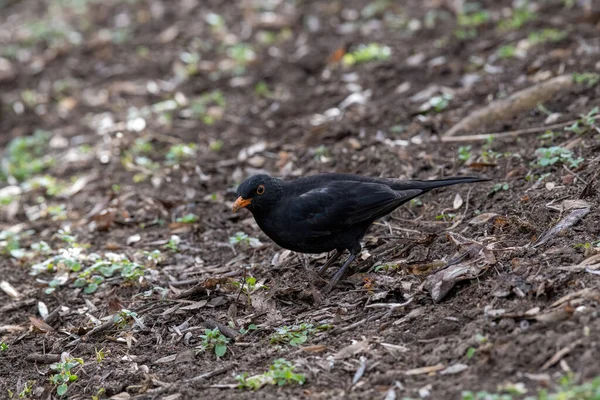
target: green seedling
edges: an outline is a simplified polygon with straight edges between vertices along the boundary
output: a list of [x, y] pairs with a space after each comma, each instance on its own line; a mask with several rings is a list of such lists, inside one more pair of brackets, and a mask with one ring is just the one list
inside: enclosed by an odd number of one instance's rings
[[202, 340], [200, 346], [196, 349], [199, 351], [213, 350], [217, 358], [223, 357], [227, 350], [227, 344], [229, 343], [230, 339], [226, 337], [222, 334], [218, 328], [213, 329], [206, 329], [204, 334], [200, 336]]
[[361, 44], [353, 51], [345, 54], [342, 59], [343, 64], [349, 66], [357, 64], [381, 60], [387, 60], [391, 56], [392, 52], [390, 47], [374, 43], [367, 44], [369, 45]]
[[559, 163], [563, 164], [571, 168], [576, 168], [584, 161], [584, 157], [574, 158], [572, 151], [563, 147], [557, 146], [546, 148], [539, 148], [534, 152], [538, 158], [536, 164], [541, 167], [545, 167]]
[[507, 191], [509, 188], [509, 184], [507, 183], [498, 183], [497, 185], [496, 183], [488, 193], [488, 196], [492, 196], [497, 193], [501, 191]]
[[177, 222], [191, 224], [198, 222], [198, 216], [192, 213], [190, 213], [182, 217], [177, 218], [176, 221]]
[[460, 146], [458, 150], [458, 159], [461, 161], [465, 162], [469, 160], [472, 156], [471, 147], [470, 145], [466, 146]]
[[266, 385], [273, 385], [282, 386], [290, 384], [303, 384], [307, 381], [305, 376], [294, 372], [295, 367], [288, 361], [284, 359], [278, 359], [273, 362], [268, 371], [262, 374], [249, 377], [247, 372], [236, 376], [235, 378], [238, 382], [238, 387], [241, 389], [257, 390]]
[[61, 362], [52, 364], [50, 368], [57, 372], [49, 377], [50, 383], [56, 387], [56, 392], [58, 396], [62, 396], [66, 394], [70, 383], [77, 382], [78, 376], [72, 372], [73, 368], [84, 365], [83, 359], [70, 357], [65, 352], [61, 358]]
[[304, 343], [308, 340], [309, 336], [315, 333], [318, 330], [311, 324], [303, 323], [299, 325], [287, 326], [283, 326], [277, 329], [275, 333], [271, 336], [270, 341], [271, 344], [288, 344], [292, 346], [297, 346]]
[[163, 246], [167, 249], [173, 252], [179, 252], [179, 245], [181, 241], [180, 237], [176, 235], [172, 235], [168, 242]]

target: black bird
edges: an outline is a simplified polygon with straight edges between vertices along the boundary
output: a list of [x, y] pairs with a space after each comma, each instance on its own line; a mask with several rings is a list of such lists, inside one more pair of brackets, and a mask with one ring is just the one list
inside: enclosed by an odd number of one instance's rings
[[350, 256], [323, 291], [328, 293], [345, 272], [349, 265], [361, 251], [360, 241], [375, 220], [390, 213], [401, 205], [422, 194], [436, 188], [463, 183], [472, 183], [490, 180], [478, 177], [453, 177], [436, 180], [423, 181], [419, 180], [406, 181], [346, 174], [330, 173], [310, 176], [290, 181], [285, 181], [263, 174], [250, 177], [237, 188], [237, 198], [232, 209], [233, 213], [242, 208], [249, 209], [262, 231], [281, 247], [301, 253], [319, 253], [336, 251], [320, 270], [321, 273], [336, 261], [346, 249], [350, 251]]

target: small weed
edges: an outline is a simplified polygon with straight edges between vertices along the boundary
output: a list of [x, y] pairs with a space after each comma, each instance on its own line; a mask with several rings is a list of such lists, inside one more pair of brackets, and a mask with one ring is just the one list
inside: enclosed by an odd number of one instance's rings
[[362, 63], [381, 60], [386, 60], [390, 57], [392, 52], [390, 47], [377, 44], [378, 43], [373, 43], [366, 45], [360, 45], [353, 51], [345, 54], [342, 59], [343, 64], [349, 66]]
[[600, 107], [595, 107], [586, 114], [580, 114], [580, 118], [571, 125], [564, 128], [566, 132], [567, 131], [572, 132], [576, 134], [581, 135], [594, 128], [597, 128], [596, 124], [596, 120], [600, 118]]
[[596, 73], [585, 72], [583, 73], [573, 73], [573, 78], [576, 83], [580, 84], [584, 84], [589, 87], [592, 87], [596, 85], [600, 80], [600, 74]]
[[54, 164], [54, 159], [48, 155], [44, 155], [47, 149], [47, 145], [51, 136], [47, 131], [38, 130], [31, 136], [18, 137], [10, 141], [7, 147], [5, 161], [0, 168], [0, 181], [6, 181], [8, 177], [12, 177], [20, 182], [26, 181], [34, 175], [42, 172]]
[[470, 145], [466, 146], [460, 146], [458, 149], [458, 159], [461, 161], [465, 162], [469, 160], [472, 156], [471, 147]]
[[534, 152], [538, 158], [536, 164], [541, 167], [544, 167], [556, 164], [557, 163], [561, 163], [568, 166], [572, 168], [576, 168], [584, 161], [584, 157], [573, 158], [573, 154], [571, 150], [558, 146], [552, 146], [554, 147], [543, 148], [539, 148]]
[[138, 318], [137, 313], [134, 312], [126, 309], [122, 309], [121, 311], [113, 316], [113, 320], [116, 325], [120, 328], [124, 328], [129, 325], [132, 320], [137, 322]]
[[132, 147], [131, 148], [131, 152], [136, 155], [148, 154], [152, 154], [154, 151], [154, 147], [148, 138], [143, 137], [140, 137], [136, 138]]
[[547, 28], [542, 30], [530, 33], [528, 39], [529, 44], [533, 46], [539, 44], [550, 42], [558, 42], [568, 36], [568, 32], [550, 28]]
[[259, 328], [254, 324], [249, 324], [247, 328], [243, 328], [243, 327], [239, 329], [240, 334], [245, 335], [249, 333], [251, 331], [257, 330]]
[[415, 198], [410, 201], [410, 205], [414, 207], [422, 207], [423, 205], [423, 203], [421, 199]]
[[425, 104], [420, 107], [420, 111], [427, 112], [432, 110], [437, 113], [441, 112], [449, 106], [449, 104], [453, 97], [450, 93], [443, 93], [442, 95], [436, 96], [431, 97]]
[[504, 31], [515, 30], [519, 29], [529, 22], [534, 20], [538, 17], [535, 13], [529, 10], [526, 3], [524, 5], [513, 10], [512, 16], [509, 19], [501, 20], [498, 26], [500, 30]]
[[241, 287], [241, 291], [246, 294], [250, 295], [261, 289], [267, 289], [268, 291], [268, 286], [266, 286], [261, 283], [257, 283], [257, 279], [253, 277], [247, 277], [244, 279], [244, 283], [234, 282], [232, 283], [236, 286]]
[[173, 252], [178, 252], [179, 250], [179, 245], [181, 241], [180, 237], [176, 235], [172, 235], [168, 242], [163, 246], [168, 250], [169, 250]]
[[192, 213], [190, 213], [182, 217], [177, 218], [176, 221], [177, 222], [191, 224], [196, 223], [198, 220], [198, 216]]
[[238, 387], [241, 389], [257, 390], [266, 384], [273, 385], [282, 386], [290, 384], [304, 384], [306, 380], [305, 376], [294, 372], [295, 367], [288, 361], [284, 359], [278, 359], [273, 362], [268, 371], [262, 374], [249, 377], [247, 373], [239, 374], [235, 378], [238, 382]]
[[223, 357], [227, 350], [227, 344], [229, 343], [230, 339], [226, 337], [222, 334], [218, 328], [213, 329], [205, 329], [205, 333], [201, 335], [202, 341], [199, 347], [197, 347], [198, 351], [214, 350], [214, 352], [217, 358]]
[[106, 353], [103, 348], [99, 350], [95, 349], [95, 354], [96, 362], [99, 364], [101, 364], [105, 358], [106, 357]]
[[2, 351], [3, 352], [8, 350], [9, 346], [8, 344], [3, 341], [0, 341], [0, 351]]
[[482, 10], [477, 10], [475, 11], [458, 14], [457, 19], [457, 23], [458, 27], [455, 31], [455, 35], [459, 40], [463, 40], [470, 39], [476, 37], [477, 33], [477, 28], [485, 24], [489, 21], [490, 17], [489, 12]]
[[469, 359], [473, 358], [476, 352], [476, 348], [472, 347], [469, 347], [467, 350], [466, 355], [467, 359]]
[[234, 69], [234, 74], [239, 75], [244, 73], [247, 66], [256, 59], [256, 54], [251, 45], [244, 43], [237, 43], [227, 49], [226, 54], [234, 61], [236, 65]]
[[237, 233], [233, 236], [229, 237], [229, 243], [232, 245], [245, 245], [253, 247], [257, 247], [261, 245], [261, 243], [258, 238], [250, 237], [248, 235], [243, 232], [235, 232]]
[[222, 91], [218, 90], [214, 90], [214, 91], [206, 93], [192, 101], [189, 108], [183, 111], [183, 114], [202, 121], [205, 125], [213, 125], [222, 118], [223, 110], [226, 106], [227, 102]]
[[271, 336], [270, 341], [271, 344], [280, 344], [282, 343], [289, 344], [292, 346], [297, 346], [306, 342], [309, 336], [315, 333], [317, 329], [311, 324], [303, 323], [299, 325], [288, 326], [284, 326], [277, 329], [275, 333]]
[[33, 387], [36, 381], [34, 380], [30, 380], [25, 383], [25, 385], [23, 389], [18, 395], [19, 398], [31, 398], [33, 393]]
[[322, 145], [321, 145], [315, 149], [313, 155], [316, 160], [323, 162], [330, 158], [330, 154], [329, 150], [326, 146]]
[[209, 149], [214, 152], [219, 152], [223, 148], [224, 142], [220, 139], [216, 139], [218, 140], [211, 140], [209, 144]]
[[261, 97], [267, 98], [271, 96], [272, 94], [266, 82], [262, 81], [261, 81], [256, 84], [254, 88], [254, 92], [256, 96]]
[[57, 372], [49, 377], [50, 383], [56, 387], [56, 392], [58, 396], [62, 396], [66, 394], [70, 383], [75, 382], [79, 377], [71, 371], [76, 367], [84, 365], [83, 359], [70, 357], [66, 352], [61, 355], [61, 362], [52, 364], [50, 368]]
[[195, 144], [191, 143], [189, 144], [177, 144], [170, 147], [165, 157], [169, 164], [177, 164], [183, 161], [191, 158], [195, 156], [197, 147]]
[[445, 220], [443, 221], [450, 220], [450, 221], [453, 220], [456, 216], [456, 214], [454, 213], [446, 213], [448, 214], [442, 213], [444, 214], [440, 214], [435, 217], [436, 220]]
[[509, 188], [509, 184], [507, 183], [502, 183], [504, 184], [499, 183], [497, 185], [496, 183], [488, 193], [488, 196], [492, 196], [497, 193], [501, 191], [507, 191]]
[[503, 59], [514, 58], [517, 54], [517, 49], [515, 45], [502, 45], [498, 50], [498, 57], [502, 58]]

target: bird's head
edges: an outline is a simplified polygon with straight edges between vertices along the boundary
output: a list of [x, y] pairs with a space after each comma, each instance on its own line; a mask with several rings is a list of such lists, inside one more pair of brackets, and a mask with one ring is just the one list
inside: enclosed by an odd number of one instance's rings
[[252, 212], [266, 210], [275, 205], [281, 196], [281, 181], [264, 174], [252, 176], [239, 185], [237, 189], [237, 198], [231, 210], [234, 212], [242, 208], [246, 208]]

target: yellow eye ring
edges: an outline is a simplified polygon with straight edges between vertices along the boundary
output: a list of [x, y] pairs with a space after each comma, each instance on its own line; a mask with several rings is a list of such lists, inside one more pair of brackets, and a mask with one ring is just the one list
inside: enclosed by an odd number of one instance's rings
[[257, 187], [256, 192], [259, 196], [260, 195], [264, 194], [265, 190], [265, 186], [261, 184]]

